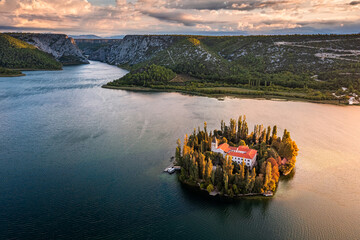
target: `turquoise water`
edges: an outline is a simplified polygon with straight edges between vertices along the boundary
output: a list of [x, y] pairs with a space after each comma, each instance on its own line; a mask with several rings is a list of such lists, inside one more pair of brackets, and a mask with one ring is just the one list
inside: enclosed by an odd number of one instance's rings
[[[90, 65], [65, 67], [64, 71], [46, 72], [26, 72], [27, 76], [15, 78], [0, 78], [0, 239], [233, 239], [360, 239], [360, 181], [359, 177], [360, 155], [359, 141], [360, 133], [360, 108], [294, 102], [245, 99], [227, 99], [220, 101], [215, 99], [170, 93], [140, 93], [103, 89], [101, 85], [126, 73], [123, 69], [92, 61]], [[300, 148], [295, 175], [281, 181], [276, 196], [271, 199], [244, 199], [239, 201], [227, 202], [202, 195], [181, 186], [175, 176], [162, 173], [174, 151], [177, 138], [181, 139], [206, 120], [210, 130], [219, 127], [222, 119], [235, 118], [246, 113], [250, 127], [257, 123], [278, 124], [280, 132], [286, 127]]]

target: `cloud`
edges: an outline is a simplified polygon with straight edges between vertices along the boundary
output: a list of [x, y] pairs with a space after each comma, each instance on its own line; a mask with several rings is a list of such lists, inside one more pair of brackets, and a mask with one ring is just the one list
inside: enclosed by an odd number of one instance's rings
[[202, 20], [201, 17], [197, 17], [192, 15], [180, 12], [168, 11], [161, 11], [155, 10], [157, 11], [142, 11], [142, 13], [149, 16], [157, 19], [163, 21], [174, 23], [179, 23], [184, 25], [185, 26], [195, 26], [199, 24], [207, 24], [224, 23], [220, 21], [210, 21]]
[[39, 20], [54, 21], [61, 21], [62, 18], [58, 16], [54, 15], [44, 14], [43, 15], [37, 14], [19, 14], [18, 17], [21, 18], [27, 19], [29, 21]]
[[352, 6], [360, 4], [360, 1], [353, 1], [349, 3], [349, 5], [353, 5]]
[[87, 34], [92, 33], [102, 35], [131, 34], [138, 33], [185, 33], [193, 32], [199, 33], [226, 32], [258, 34], [288, 31], [292, 32], [327, 31], [355, 31], [355, 27], [352, 23], [360, 22], [360, 1], [336, 0], [314, 0], [310, 1], [296, 0], [245, 0], [239, 1], [207, 0], [113, 0], [113, 5], [108, 1], [104, 4], [98, 4], [102, 1], [86, 0], [68, 0], [64, 1], [46, 0], [0, 0], [0, 30], [35, 31], [44, 31], [63, 32], [71, 34]]
[[200, 0], [196, 1], [190, 0], [180, 1], [177, 0], [173, 1], [168, 1], [167, 7], [172, 8], [185, 9], [208, 10], [216, 10], [225, 9], [232, 10], [249, 11], [257, 9], [269, 8], [276, 7], [288, 3], [288, 1], [233, 1], [229, 1], [209, 0], [211, 1], [204, 0]]

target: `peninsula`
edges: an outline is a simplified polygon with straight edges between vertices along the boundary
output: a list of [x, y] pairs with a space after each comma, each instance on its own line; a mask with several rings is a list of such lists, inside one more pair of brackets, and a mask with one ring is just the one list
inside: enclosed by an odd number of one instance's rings
[[[230, 36], [212, 37], [208, 36], [146, 35], [130, 35], [119, 41], [96, 43], [89, 42], [80, 46], [89, 54], [89, 59], [103, 61], [129, 70], [128, 76], [112, 81], [102, 87], [108, 88], [141, 91], [172, 91], [212, 97], [220, 97], [229, 96], [236, 97], [279, 98], [293, 100], [337, 104], [359, 104], [360, 88], [360, 57], [360, 34], [350, 35], [280, 35], [258, 36]], [[163, 70], [154, 74], [152, 64], [174, 72], [158, 79], [152, 76], [159, 76]]]
[[25, 33], [0, 33], [0, 77], [8, 77], [25, 76], [21, 71], [30, 70], [61, 70], [64, 65], [88, 64], [89, 62], [77, 46], [73, 39], [63, 34], [47, 34]]
[[249, 134], [248, 125], [246, 121], [246, 116], [241, 116], [236, 120], [231, 118], [228, 126], [221, 120], [221, 130], [208, 131], [206, 121], [203, 130], [197, 129], [190, 136], [186, 135], [182, 147], [179, 139], [177, 142], [175, 157], [175, 164], [181, 167], [181, 172], [178, 178], [183, 184], [199, 187], [200, 189], [208, 191], [210, 195], [220, 195], [232, 198], [259, 195], [272, 196], [278, 186], [280, 175], [287, 175], [294, 169], [298, 152], [298, 148], [295, 142], [290, 138], [290, 132], [285, 129], [282, 137], [277, 137], [277, 126], [264, 128], [264, 125], [255, 125], [254, 130]]

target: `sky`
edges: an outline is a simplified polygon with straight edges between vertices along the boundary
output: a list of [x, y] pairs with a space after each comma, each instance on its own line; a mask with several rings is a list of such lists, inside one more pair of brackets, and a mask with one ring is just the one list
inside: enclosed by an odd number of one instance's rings
[[245, 0], [241, 1], [195, 0], [64, 0], [0, 0], [0, 31], [7, 32], [46, 32], [63, 33], [75, 35], [92, 34], [103, 36], [134, 34], [194, 34], [215, 35], [288, 34], [341, 33], [360, 33], [360, 0], [316, 0], [312, 1], [300, 0]]

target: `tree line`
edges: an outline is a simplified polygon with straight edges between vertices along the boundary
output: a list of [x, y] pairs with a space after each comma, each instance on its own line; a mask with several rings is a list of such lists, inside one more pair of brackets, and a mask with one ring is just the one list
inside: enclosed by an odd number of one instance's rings
[[148, 87], [155, 84], [166, 84], [172, 79], [176, 77], [176, 74], [171, 70], [167, 68], [153, 64], [151, 65], [135, 71], [132, 71], [121, 78], [112, 82], [108, 83], [108, 85], [113, 86], [128, 85], [132, 85]]

